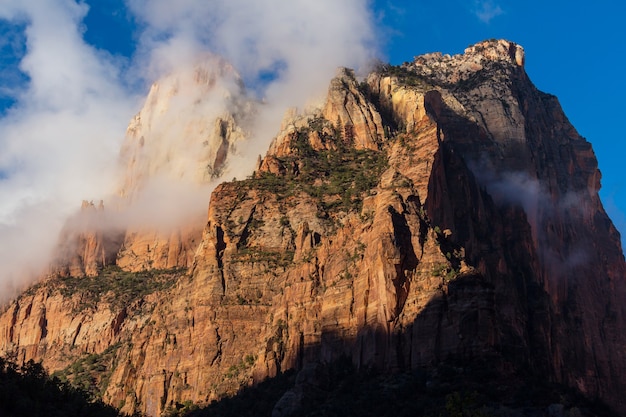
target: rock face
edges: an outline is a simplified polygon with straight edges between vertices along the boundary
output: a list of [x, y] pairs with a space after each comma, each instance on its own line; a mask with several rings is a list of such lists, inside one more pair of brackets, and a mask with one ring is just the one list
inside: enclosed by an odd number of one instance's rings
[[[202, 403], [234, 393], [240, 387], [291, 369], [315, 369], [314, 363], [349, 357], [357, 367], [391, 371], [432, 366], [447, 361], [489, 360], [503, 375], [530, 372], [573, 387], [590, 398], [601, 399], [621, 414], [626, 413], [626, 306], [626, 270], [618, 233], [602, 208], [598, 195], [600, 173], [590, 144], [577, 134], [553, 97], [536, 90], [524, 71], [523, 48], [503, 40], [477, 44], [456, 57], [429, 54], [401, 67], [382, 67], [361, 84], [345, 69], [331, 82], [326, 105], [310, 114], [291, 116], [251, 179], [220, 184], [212, 194], [206, 224], [192, 259], [175, 252], [159, 267], [190, 267], [186, 270], [157, 271], [144, 282], [145, 291], [129, 295], [113, 285], [101, 288], [92, 306], [89, 291], [69, 279], [51, 277], [13, 302], [0, 317], [0, 351], [21, 360], [40, 359], [49, 370], [63, 370], [73, 380], [82, 380], [72, 366], [90, 356], [92, 364], [106, 364], [108, 372], [88, 374], [106, 401], [128, 412], [139, 410], [152, 417], [187, 400]], [[109, 268], [117, 286], [136, 275]], [[296, 392], [280, 404], [297, 410]], [[93, 282], [109, 282], [102, 272]]]

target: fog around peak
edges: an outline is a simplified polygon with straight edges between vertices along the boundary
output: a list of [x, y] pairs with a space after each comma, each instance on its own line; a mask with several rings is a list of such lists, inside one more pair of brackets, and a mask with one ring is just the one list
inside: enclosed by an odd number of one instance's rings
[[[118, 158], [128, 124], [143, 106], [149, 87], [153, 82], [196, 66], [200, 56], [219, 55], [236, 70], [247, 85], [246, 98], [263, 104], [256, 113], [253, 125], [244, 126], [251, 132], [245, 145], [233, 150], [233, 156], [228, 163], [228, 176], [250, 173], [258, 154], [263, 154], [276, 131], [287, 107], [300, 107], [324, 94], [337, 66], [362, 67], [375, 53], [373, 20], [366, 0], [332, 1], [328, 0], [283, 2], [276, 0], [252, 2], [187, 0], [174, 3], [168, 0], [127, 0], [127, 10], [137, 22], [135, 54], [129, 58], [116, 56], [84, 41], [84, 19], [89, 9], [86, 3], [69, 0], [7, 0], [0, 5], [2, 23], [23, 32], [24, 54], [19, 60], [19, 68], [28, 81], [12, 91], [14, 104], [0, 120], [0, 278], [1, 298], [11, 297], [14, 290], [32, 281], [47, 265], [61, 229], [69, 216], [79, 210], [81, 200], [98, 200], [117, 193], [125, 167]], [[211, 99], [211, 105], [220, 110], [227, 109], [232, 97], [216, 96]], [[193, 94], [177, 96], [180, 108], [186, 108], [199, 98]], [[190, 203], [205, 212], [208, 192], [199, 199], [194, 191]], [[157, 181], [146, 187], [154, 192], [159, 189]], [[172, 128], [169, 133], [173, 139], [180, 133]], [[194, 189], [189, 184], [176, 190]], [[182, 131], [186, 129], [184, 121], [179, 121]]]

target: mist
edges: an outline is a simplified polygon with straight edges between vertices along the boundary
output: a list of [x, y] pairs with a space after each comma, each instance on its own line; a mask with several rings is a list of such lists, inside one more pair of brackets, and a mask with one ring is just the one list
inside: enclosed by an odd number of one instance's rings
[[556, 247], [554, 237], [551, 233], [561, 230], [564, 219], [566, 223], [574, 224], [585, 221], [592, 223], [592, 219], [585, 219], [585, 216], [593, 216], [594, 212], [588, 208], [589, 195], [590, 191], [569, 191], [565, 193], [551, 192], [548, 186], [539, 179], [523, 171], [506, 171], [499, 173], [486, 162], [477, 163], [473, 162], [468, 165], [481, 184], [493, 198], [495, 203], [501, 206], [517, 206], [522, 208], [529, 224], [534, 242], [544, 268], [553, 276], [562, 276], [572, 273], [576, 268], [584, 266], [590, 261], [592, 249], [592, 242], [586, 241], [584, 237], [572, 235], [567, 245], [561, 245], [563, 236], [555, 236], [560, 244]]
[[[231, 109], [234, 101], [259, 103], [253, 120], [245, 120], [241, 144], [231, 149], [224, 178], [243, 177], [251, 173], [258, 155], [264, 153], [278, 129], [284, 113], [290, 107], [303, 108], [324, 98], [329, 81], [338, 66], [363, 67], [376, 53], [373, 20], [366, 0], [284, 2], [276, 0], [252, 2], [237, 0], [203, 1], [127, 0], [127, 8], [137, 23], [135, 53], [132, 57], [117, 57], [85, 42], [83, 20], [88, 12], [88, 5], [72, 0], [7, 0], [0, 5], [0, 19], [23, 32], [25, 53], [19, 62], [19, 69], [29, 81], [11, 90], [15, 103], [0, 120], [0, 297], [1, 302], [40, 277], [48, 264], [63, 225], [80, 207], [82, 200], [108, 199], [116, 206], [115, 197], [124, 193], [124, 182], [130, 168], [120, 156], [120, 148], [128, 139], [127, 125], [143, 106], [150, 84], [165, 77], [191, 70], [208, 57], [220, 56], [232, 66], [242, 84], [232, 83], [225, 90], [211, 92], [192, 117], [220, 116]], [[219, 181], [214, 178], [197, 183], [197, 167], [184, 161], [194, 155], [176, 147], [189, 124], [180, 119], [176, 125], [161, 133], [163, 143], [167, 143], [170, 166], [156, 172], [133, 190], [136, 210], [129, 209], [124, 221], [163, 222], [164, 218], [184, 218], [189, 215], [179, 207], [206, 212], [210, 191]], [[185, 110], [198, 101], [198, 96], [183, 92], [176, 97], [178, 107]], [[152, 204], [169, 200], [173, 196], [186, 204]], [[183, 166], [192, 166], [195, 172], [180, 171]], [[155, 119], [154, 132], [159, 132], [159, 121]], [[160, 207], [160, 214], [149, 211]]]
[[68, 215], [80, 206], [81, 196], [88, 197], [111, 187], [114, 179], [113, 164], [126, 121], [135, 108], [133, 97], [123, 90], [119, 70], [108, 56], [84, 44], [79, 26], [88, 9], [83, 5], [65, 1], [35, 1], [25, 2], [4, 1], [0, 7], [0, 17], [24, 28], [25, 52], [18, 67], [29, 79], [27, 85], [14, 89], [15, 103], [0, 120], [0, 170], [4, 175], [0, 185], [0, 298], [6, 298], [36, 277], [46, 265], [60, 229]]

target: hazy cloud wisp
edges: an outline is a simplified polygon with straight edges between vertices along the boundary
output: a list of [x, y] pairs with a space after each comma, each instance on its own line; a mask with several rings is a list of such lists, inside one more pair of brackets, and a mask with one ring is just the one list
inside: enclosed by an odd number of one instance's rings
[[563, 221], [568, 222], [579, 222], [592, 211], [588, 209], [587, 204], [589, 197], [584, 191], [572, 191], [559, 195], [553, 195], [540, 180], [522, 171], [513, 171], [496, 173], [494, 169], [485, 163], [470, 163], [470, 168], [480, 182], [498, 205], [507, 205], [518, 206], [523, 209], [544, 267], [550, 270], [554, 277], [571, 271], [575, 268], [586, 264], [589, 258], [590, 242], [586, 242], [583, 238], [574, 238], [568, 245], [556, 246], [546, 233], [546, 229], [550, 228], [550, 224], [557, 224]]
[[475, 6], [473, 12], [479, 20], [486, 24], [490, 23], [492, 19], [501, 15], [504, 14], [504, 10], [497, 4], [496, 4], [491, 0], [475, 0]]

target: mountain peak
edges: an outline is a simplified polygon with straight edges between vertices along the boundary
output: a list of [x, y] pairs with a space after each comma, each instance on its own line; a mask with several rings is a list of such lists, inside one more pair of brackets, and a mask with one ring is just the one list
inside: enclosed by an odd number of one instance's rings
[[[523, 70], [525, 62], [525, 53], [523, 47], [515, 43], [504, 40], [487, 40], [466, 48], [463, 54], [449, 55], [438, 52], [425, 54], [415, 57], [413, 62], [403, 64], [400, 68], [422, 78], [432, 85], [439, 85], [449, 88], [465, 88], [473, 86], [478, 78], [486, 78], [495, 75], [497, 80], [505, 76], [516, 74]], [[492, 72], [486, 77], [481, 75], [485, 70]]]
[[512, 63], [520, 67], [523, 67], [525, 63], [525, 55], [524, 48], [520, 45], [510, 41], [490, 39], [472, 45], [465, 49], [464, 54], [465, 57], [473, 59], [479, 57], [495, 61], [504, 61]]
[[471, 63], [478, 65], [487, 61], [497, 61], [518, 66], [523, 67], [525, 63], [525, 54], [524, 49], [521, 45], [505, 40], [499, 40], [492, 39], [479, 42], [466, 48], [463, 54], [450, 55], [439, 52], [429, 53], [415, 57], [414, 64], [421, 65], [433, 64], [438, 66], [467, 64]]
[[143, 107], [130, 123], [121, 152], [122, 165], [126, 165], [124, 179], [119, 195], [132, 195], [143, 182], [156, 175], [198, 183], [208, 182], [225, 166], [227, 150], [247, 136], [241, 127], [242, 120], [250, 116], [246, 113], [251, 102], [246, 99], [241, 79], [232, 66], [222, 58], [210, 56], [193, 66], [173, 73], [153, 84]]
[[[341, 69], [329, 85], [324, 105], [302, 115], [290, 113], [254, 176], [222, 183], [212, 192], [207, 215], [190, 234], [174, 233], [167, 241], [128, 231], [110, 266], [108, 247], [84, 235], [85, 247], [95, 247], [106, 268], [94, 268], [94, 277], [53, 277], [22, 296], [0, 316], [0, 352], [25, 360], [35, 359], [79, 382], [86, 361], [110, 364], [90, 387], [111, 404], [122, 404], [124, 412], [157, 416], [190, 400], [202, 404], [235, 394], [241, 387], [297, 369], [296, 386], [278, 402], [273, 416], [298, 415], [297, 409], [326, 389], [314, 374], [342, 358], [361, 370], [426, 372], [433, 375], [446, 366], [459, 374], [487, 365], [497, 381], [513, 381], [527, 387], [526, 374], [568, 386], [593, 400], [600, 399], [624, 415], [626, 380], [626, 266], [617, 234], [597, 195], [599, 173], [591, 145], [578, 135], [554, 98], [535, 89], [523, 69], [523, 48], [509, 41], [487, 41], [472, 46], [462, 55], [426, 54], [400, 67], [385, 66], [359, 83], [350, 70]], [[136, 161], [164, 132], [148, 128], [142, 113], [128, 141]], [[506, 404], [499, 414], [515, 415], [528, 405], [495, 391]], [[168, 151], [185, 153], [188, 137], [182, 129]], [[539, 415], [551, 405], [541, 404]], [[211, 101], [212, 89], [202, 98]]]

